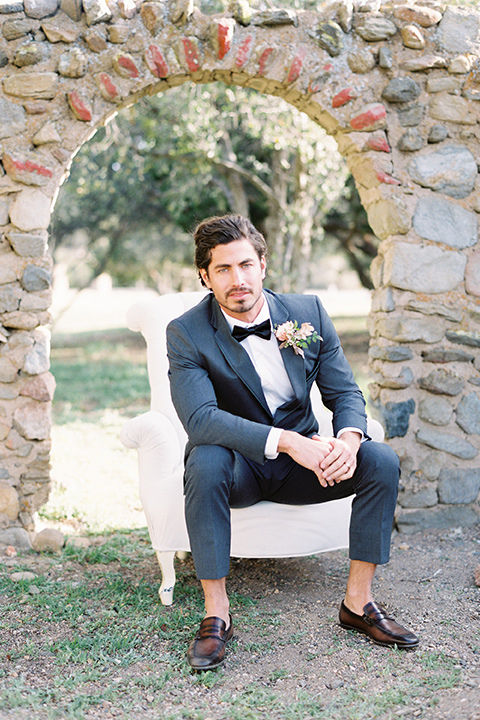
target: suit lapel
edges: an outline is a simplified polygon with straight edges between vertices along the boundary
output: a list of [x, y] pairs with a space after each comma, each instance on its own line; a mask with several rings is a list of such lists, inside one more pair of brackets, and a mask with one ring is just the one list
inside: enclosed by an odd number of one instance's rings
[[230, 329], [216, 301], [212, 297], [212, 311], [211, 322], [216, 331], [215, 336], [215, 341], [218, 347], [228, 364], [261, 404], [264, 409], [271, 415], [271, 413], [264, 395], [259, 377], [247, 353], [238, 341], [233, 338], [231, 334]]
[[[303, 357], [295, 353], [292, 347], [288, 347], [281, 350], [281, 355], [295, 395], [300, 402], [304, 401], [307, 389], [305, 378], [305, 362]], [[269, 305], [273, 328], [289, 320], [295, 320], [295, 318], [291, 318], [288, 309], [282, 302], [279, 297], [270, 293], [266, 293], [267, 300]]]

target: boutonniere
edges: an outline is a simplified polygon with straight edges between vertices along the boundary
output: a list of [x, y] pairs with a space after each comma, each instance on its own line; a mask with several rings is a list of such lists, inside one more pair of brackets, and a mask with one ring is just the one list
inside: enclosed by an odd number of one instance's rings
[[281, 343], [279, 347], [283, 349], [287, 347], [292, 347], [295, 353], [304, 357], [304, 351], [312, 341], [323, 340], [310, 323], [306, 322], [299, 327], [297, 321], [288, 321], [280, 325], [275, 326], [275, 336]]

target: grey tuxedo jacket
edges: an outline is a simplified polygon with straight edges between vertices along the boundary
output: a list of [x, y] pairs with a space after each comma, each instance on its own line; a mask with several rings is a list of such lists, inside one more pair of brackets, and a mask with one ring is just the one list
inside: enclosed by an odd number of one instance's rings
[[228, 325], [213, 294], [208, 295], [196, 306], [170, 323], [167, 329], [167, 346], [172, 400], [188, 436], [187, 453], [195, 445], [221, 445], [263, 464], [266, 439], [272, 426], [296, 431], [305, 436], [312, 436], [319, 428], [311, 406], [310, 393], [313, 382], [318, 384], [324, 405], [333, 412], [333, 427], [335, 435], [343, 427], [357, 427], [366, 434], [365, 402], [345, 357], [332, 322], [316, 296], [280, 294], [265, 290], [274, 327], [289, 320], [311, 323], [323, 339], [309, 345], [303, 358], [290, 347], [282, 349], [282, 357], [295, 394], [294, 399], [285, 403], [272, 416], [263, 393], [260, 380], [246, 351], [232, 336]]

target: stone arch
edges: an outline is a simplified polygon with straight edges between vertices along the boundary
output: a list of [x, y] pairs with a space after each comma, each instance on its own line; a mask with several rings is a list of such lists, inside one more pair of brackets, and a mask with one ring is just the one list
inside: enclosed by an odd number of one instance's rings
[[369, 324], [373, 403], [386, 428], [387, 438], [402, 459], [404, 474], [398, 519], [401, 528], [471, 524], [479, 519], [473, 507], [480, 489], [480, 331], [480, 252], [478, 248], [480, 63], [479, 58], [479, 13], [451, 8], [441, 11], [429, 0], [417, 5], [373, 0], [332, 0], [316, 12], [283, 10], [251, 11], [246, 0], [234, 0], [224, 14], [206, 17], [188, 0], [0, 0], [0, 236], [0, 524], [32, 528], [32, 515], [47, 499], [49, 487], [50, 409], [55, 381], [49, 372], [48, 333], [52, 262], [47, 247], [49, 217], [59, 188], [79, 147], [117, 112], [147, 93], [153, 94], [191, 80], [198, 83], [221, 81], [280, 96], [301, 110], [333, 135], [353, 174], [372, 228], [382, 243], [372, 269], [375, 287]]

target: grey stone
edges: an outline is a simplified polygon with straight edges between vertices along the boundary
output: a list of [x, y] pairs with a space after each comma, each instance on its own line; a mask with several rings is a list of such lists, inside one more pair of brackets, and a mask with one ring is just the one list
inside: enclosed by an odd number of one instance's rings
[[461, 91], [463, 80], [452, 76], [448, 77], [429, 78], [427, 81], [427, 90], [429, 93], [446, 92], [458, 94]]
[[454, 350], [438, 348], [428, 350], [424, 350], [421, 354], [422, 358], [425, 362], [440, 363], [463, 362], [473, 362], [473, 355], [467, 353], [462, 350]]
[[428, 143], [432, 144], [441, 142], [448, 137], [448, 132], [447, 128], [443, 125], [439, 124], [436, 124], [431, 127], [427, 139]]
[[415, 492], [411, 491], [404, 491], [399, 494], [399, 504], [404, 508], [427, 508], [436, 506], [438, 503], [437, 491], [431, 486], [422, 488]]
[[460, 146], [446, 145], [438, 150], [417, 157], [411, 161], [408, 167], [408, 171], [413, 181], [421, 185], [457, 198], [464, 198], [472, 192], [478, 171], [476, 162], [470, 151], [466, 147]]
[[407, 76], [405, 77], [397, 77], [391, 80], [382, 92], [382, 98], [392, 103], [397, 103], [411, 101], [415, 100], [421, 94], [421, 87], [411, 78]]
[[[7, 225], [9, 221], [9, 199], [0, 197], [0, 226]], [[1, 283], [1, 277], [0, 280]]]
[[39, 375], [49, 370], [50, 366], [50, 347], [48, 337], [44, 336], [37, 339], [33, 347], [26, 355], [23, 367], [23, 371], [31, 375]]
[[453, 408], [450, 402], [446, 398], [429, 396], [422, 399], [419, 404], [419, 417], [423, 420], [437, 426], [446, 426], [450, 421], [453, 414]]
[[430, 102], [429, 111], [430, 116], [437, 120], [450, 122], [469, 125], [476, 125], [477, 121], [476, 114], [472, 112], [471, 103], [463, 97], [452, 95], [448, 93], [442, 92], [434, 96]]
[[453, 307], [440, 304], [427, 302], [420, 300], [416, 300], [412, 299], [406, 303], [405, 309], [414, 311], [415, 312], [419, 312], [425, 315], [438, 315], [454, 322], [460, 322], [463, 316], [461, 310]]
[[442, 504], [468, 504], [476, 500], [480, 490], [480, 468], [456, 469], [443, 468], [440, 474], [438, 482], [438, 487], [439, 499]]
[[384, 271], [384, 283], [402, 289], [422, 293], [436, 294], [450, 291], [454, 289], [463, 281], [467, 258], [461, 253], [444, 250], [435, 246], [416, 245], [412, 243], [398, 242], [389, 247], [385, 254]]
[[45, 440], [49, 438], [51, 426], [51, 403], [43, 402], [37, 402], [32, 400], [16, 408], [13, 417], [13, 426], [18, 433], [27, 440]]
[[391, 50], [387, 47], [384, 46], [379, 49], [379, 66], [385, 69], [389, 69], [393, 67], [393, 60]]
[[480, 434], [480, 399], [476, 393], [472, 392], [461, 399], [456, 411], [456, 423], [468, 434]]
[[478, 222], [475, 213], [466, 210], [462, 207], [440, 198], [432, 197], [422, 197], [418, 200], [413, 220], [413, 227], [420, 237], [447, 245], [453, 248], [462, 249], [473, 246], [477, 242]]
[[385, 429], [385, 435], [387, 439], [398, 437], [403, 437], [408, 433], [410, 415], [414, 413], [415, 409], [415, 403], [413, 399], [396, 403], [388, 401], [381, 407], [380, 411]]
[[478, 524], [480, 519], [476, 512], [472, 509], [463, 507], [436, 507], [431, 509], [417, 510], [410, 510], [406, 509], [398, 514], [396, 521], [399, 531], [406, 534], [433, 529], [443, 529], [453, 527], [469, 527]]
[[108, 21], [112, 16], [111, 12], [106, 1], [107, 0], [82, 0], [83, 4], [83, 8], [86, 14], [87, 24], [90, 26], [99, 23]]
[[7, 383], [12, 383], [17, 379], [18, 375], [19, 368], [14, 364], [10, 358], [6, 357], [0, 357], [0, 382]]
[[33, 30], [34, 26], [31, 20], [22, 19], [6, 20], [2, 26], [2, 33], [7, 41], [11, 41], [23, 37]]
[[6, 235], [12, 247], [18, 255], [23, 257], [34, 256], [43, 256], [46, 252], [48, 240], [48, 233], [44, 231], [37, 234], [31, 234], [11, 232]]
[[473, 347], [480, 347], [480, 332], [474, 331], [452, 331], [450, 330], [446, 332], [446, 338], [452, 342], [457, 344], [461, 344]]
[[422, 341], [428, 343], [437, 343], [444, 338], [444, 330], [439, 323], [433, 323], [428, 319], [416, 319], [400, 317], [388, 317], [380, 318], [376, 323], [376, 331], [379, 335], [396, 342], [411, 342]]
[[252, 13], [251, 25], [254, 25], [270, 27], [270, 26], [283, 25], [297, 25], [297, 16], [294, 11], [286, 9], [270, 9], [272, 10], [259, 11]]
[[379, 377], [375, 380], [379, 386], [394, 389], [403, 389], [410, 386], [413, 381], [414, 377], [412, 372], [410, 368], [406, 366], [407, 367], [403, 367], [399, 375], [395, 376], [391, 376], [385, 375], [383, 377]]
[[445, 394], [451, 396], [456, 396], [464, 389], [464, 380], [453, 371], [449, 369], [440, 368], [431, 371], [428, 376], [419, 379], [418, 383], [420, 387], [432, 393], [439, 394]]
[[476, 386], [480, 386], [480, 377], [476, 376], [473, 376], [468, 379], [468, 383]]
[[59, 59], [58, 66], [58, 70], [59, 74], [65, 77], [76, 78], [82, 77], [86, 74], [88, 63], [87, 55], [79, 48], [75, 47], [67, 52], [63, 53]]
[[471, 52], [475, 53], [478, 48], [479, 34], [479, 17], [478, 13], [466, 8], [454, 7], [448, 4], [437, 31], [437, 39], [441, 48], [456, 54], [461, 53], [467, 53]]
[[429, 428], [425, 428], [417, 431], [415, 435], [417, 442], [453, 455], [454, 456], [466, 460], [475, 458], [478, 453], [478, 449], [474, 447], [471, 443], [457, 436], [447, 433], [441, 433]]
[[13, 225], [20, 230], [28, 232], [40, 229], [47, 229], [50, 222], [50, 208], [52, 200], [38, 188], [26, 188], [22, 192], [16, 193], [15, 199], [11, 202], [10, 209], [10, 218]]
[[369, 16], [361, 26], [355, 28], [355, 32], [364, 40], [368, 42], [375, 42], [388, 39], [397, 33], [397, 27], [393, 22], [381, 16]]
[[352, 72], [359, 74], [370, 72], [375, 67], [376, 63], [374, 55], [367, 48], [362, 48], [348, 54], [347, 61]]
[[24, 0], [25, 12], [27, 16], [38, 19], [53, 15], [57, 12], [60, 4], [60, 0]]
[[0, 49], [0, 68], [2, 68], [8, 65], [9, 60], [7, 55], [4, 51]]
[[383, 347], [377, 346], [371, 346], [369, 349], [369, 355], [374, 359], [378, 359], [390, 362], [399, 362], [409, 360], [413, 358], [413, 352], [409, 347], [403, 346], [387, 346]]
[[395, 303], [393, 297], [392, 288], [386, 287], [375, 291], [372, 296], [372, 312], [392, 312], [395, 308]]
[[32, 292], [44, 290], [50, 287], [52, 279], [51, 273], [44, 268], [33, 265], [27, 265], [24, 271], [21, 282], [23, 288], [27, 291]]
[[23, 11], [24, 7], [23, 0], [0, 0], [0, 14], [9, 14]]
[[444, 457], [443, 453], [437, 452], [431, 452], [422, 460], [419, 466], [419, 472], [424, 475], [426, 479], [432, 482], [436, 481], [444, 463]]
[[9, 284], [0, 286], [0, 313], [11, 312], [18, 310], [19, 308], [22, 291], [18, 285], [14, 284]]
[[35, 65], [41, 62], [47, 58], [49, 53], [49, 48], [45, 43], [37, 42], [28, 42], [17, 49], [13, 58], [13, 64], [18, 67], [26, 67]]
[[336, 23], [332, 21], [325, 21], [320, 23], [312, 30], [307, 31], [310, 36], [315, 40], [320, 47], [328, 52], [330, 56], [334, 57], [340, 55], [344, 46], [343, 40], [344, 34], [341, 27]]
[[16, 527], [0, 530], [0, 543], [13, 546], [18, 550], [30, 550], [32, 546], [31, 547], [30, 537], [25, 529]]
[[83, 10], [82, 0], [61, 0], [60, 6], [62, 11], [66, 13], [72, 20], [76, 22], [80, 21], [82, 16]]
[[409, 107], [397, 109], [397, 113], [399, 122], [402, 127], [410, 127], [419, 125], [423, 120], [425, 113], [425, 106], [419, 102]]
[[4, 481], [0, 481], [0, 514], [5, 515], [12, 522], [18, 518], [20, 507], [18, 494], [15, 488], [8, 482]]
[[33, 541], [33, 549], [37, 552], [43, 552], [47, 551], [52, 552], [60, 552], [65, 542], [65, 537], [59, 530], [52, 528], [45, 528], [36, 535]]
[[423, 147], [424, 143], [423, 138], [419, 131], [413, 128], [406, 131], [402, 136], [399, 141], [397, 146], [401, 151], [406, 152], [414, 152], [419, 150]]
[[480, 252], [477, 251], [472, 253], [469, 257], [467, 264], [465, 275], [465, 286], [467, 293], [480, 298]]
[[25, 130], [26, 124], [26, 114], [23, 107], [0, 97], [0, 139], [10, 137], [21, 133]]

